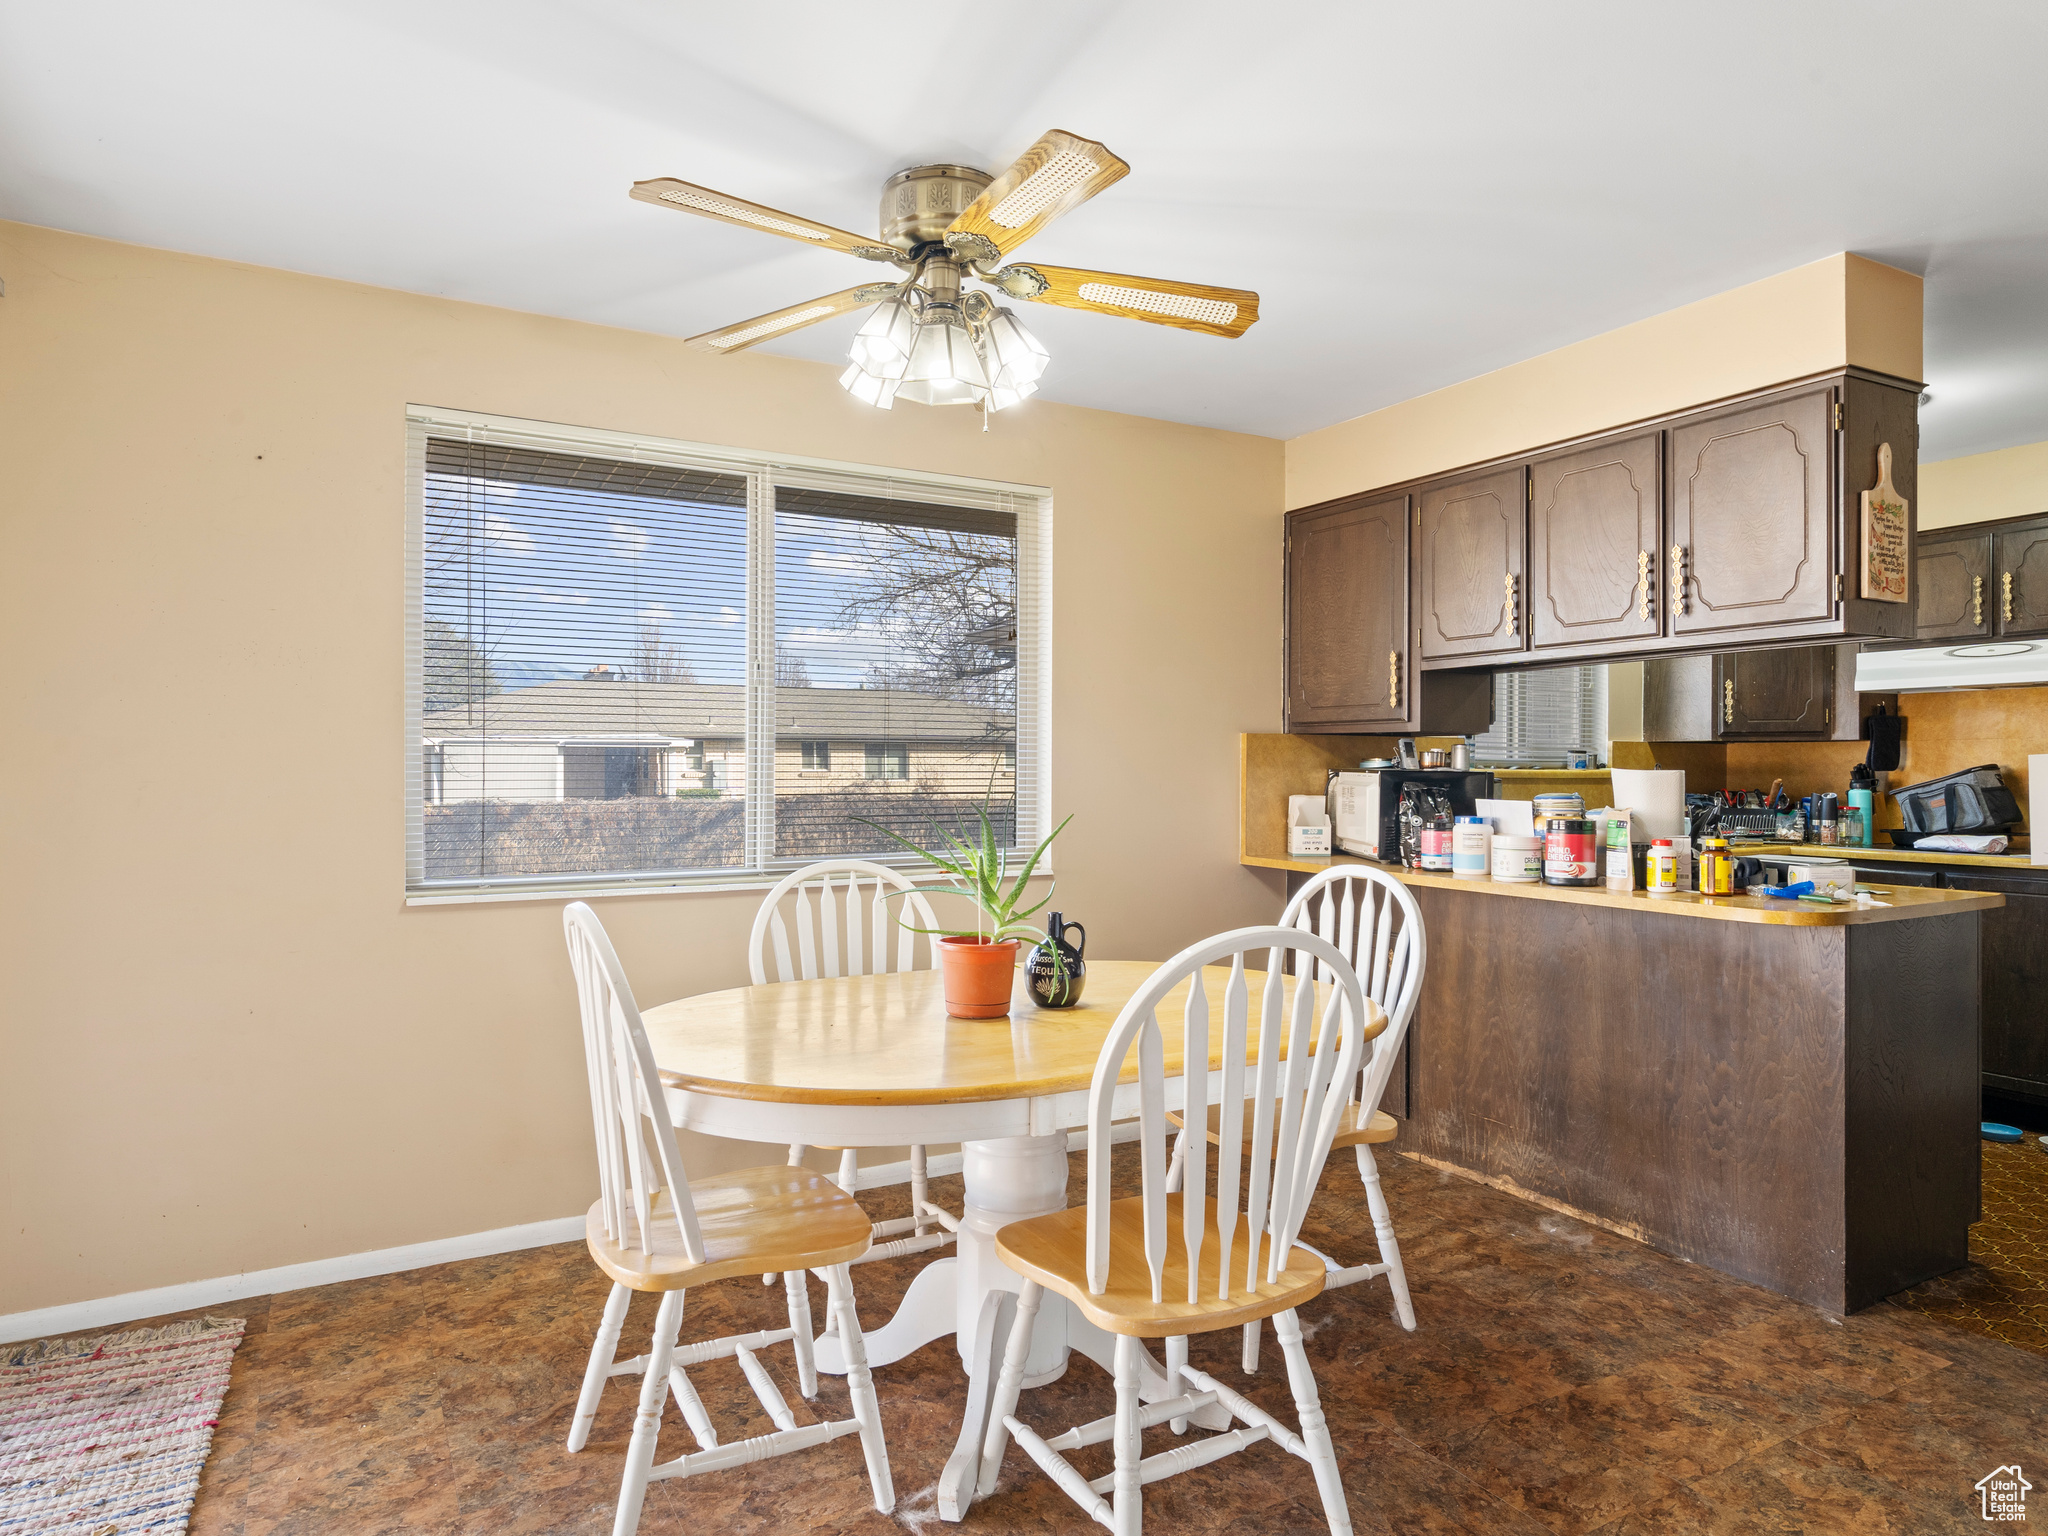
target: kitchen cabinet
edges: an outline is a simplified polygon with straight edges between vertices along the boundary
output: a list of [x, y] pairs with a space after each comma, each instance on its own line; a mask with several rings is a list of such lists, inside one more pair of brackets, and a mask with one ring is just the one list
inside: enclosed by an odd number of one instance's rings
[[1923, 638], [1980, 638], [1992, 635], [1997, 609], [1992, 570], [1994, 536], [1980, 529], [1952, 528], [1922, 534], [1919, 538], [1914, 580], [1916, 637]]
[[1994, 561], [1997, 575], [1997, 634], [2025, 636], [2048, 633], [2048, 517], [2001, 526], [1996, 532]]
[[1985, 1088], [2048, 1102], [2048, 989], [2048, 878], [1980, 871], [1966, 867], [1944, 870], [1944, 885], [1952, 889], [2000, 892], [2007, 899], [2004, 908], [1983, 912], [1980, 948], [1983, 1080]]
[[1409, 497], [1400, 495], [1374, 500], [1353, 500], [1291, 518], [1287, 546], [1287, 711], [1289, 728], [1333, 724], [1399, 727], [1406, 721], [1409, 692]]
[[1896, 709], [1895, 694], [1858, 694], [1855, 689], [1855, 643], [1782, 648], [1650, 660], [1643, 671], [1644, 738], [1649, 741], [1704, 742], [1743, 740], [1859, 740], [1862, 719], [1880, 701]]
[[1285, 727], [1288, 731], [1358, 733], [1418, 731], [1457, 735], [1483, 733], [1491, 723], [1491, 677], [1483, 673], [1419, 677], [1415, 669], [1410, 576], [1411, 497], [1402, 495], [1349, 498], [1288, 514], [1285, 550]]
[[1686, 636], [1768, 625], [1823, 621], [1830, 617], [1838, 590], [1832, 553], [1835, 388], [1830, 384], [1685, 419], [1671, 427], [1668, 475], [1670, 634]]
[[1659, 569], [1661, 432], [1647, 432], [1535, 461], [1530, 468], [1528, 628], [1533, 649], [1655, 639], [1660, 633], [1661, 603], [1657, 583]]
[[1517, 465], [1423, 487], [1418, 497], [1419, 617], [1422, 656], [1427, 659], [1468, 658], [1517, 653], [1525, 649], [1524, 594], [1527, 466]]
[[1719, 707], [1718, 739], [1827, 739], [1832, 731], [1836, 655], [1833, 647], [1822, 646], [1749, 651], [1714, 657], [1715, 698]]

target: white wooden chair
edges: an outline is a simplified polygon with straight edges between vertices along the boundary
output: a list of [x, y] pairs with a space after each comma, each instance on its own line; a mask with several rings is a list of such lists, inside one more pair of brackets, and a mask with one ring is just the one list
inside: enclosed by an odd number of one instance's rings
[[[649, 1481], [725, 1470], [857, 1433], [861, 1436], [876, 1509], [891, 1512], [895, 1494], [848, 1266], [870, 1248], [869, 1222], [857, 1203], [822, 1175], [785, 1166], [749, 1168], [694, 1182], [688, 1179], [639, 1011], [614, 950], [593, 910], [579, 901], [565, 908], [564, 924], [579, 997], [602, 1192], [586, 1216], [586, 1241], [592, 1256], [613, 1282], [567, 1441], [571, 1453], [586, 1445], [602, 1391], [610, 1377], [641, 1373], [643, 1381], [614, 1524], [614, 1536], [635, 1532]], [[802, 1395], [817, 1391], [806, 1270], [816, 1270], [826, 1284], [847, 1359], [853, 1418], [800, 1425], [755, 1352], [785, 1341], [793, 1345]], [[791, 1327], [677, 1345], [686, 1289], [763, 1269], [784, 1274]], [[734, 1356], [776, 1429], [770, 1434], [722, 1445], [685, 1367]], [[614, 1361], [619, 1337], [633, 1291], [661, 1292], [651, 1351], [629, 1362]], [[656, 1466], [654, 1456], [665, 1399], [672, 1391], [700, 1449]]]
[[[1090, 1088], [1086, 1207], [1010, 1223], [995, 1237], [999, 1256], [1024, 1279], [996, 1388], [976, 1492], [992, 1493], [1011, 1435], [1089, 1517], [1121, 1536], [1142, 1531], [1141, 1486], [1269, 1440], [1309, 1462], [1334, 1536], [1350, 1533], [1347, 1500], [1295, 1309], [1324, 1288], [1326, 1266], [1294, 1241], [1363, 1057], [1365, 1002], [1358, 980], [1334, 943], [1294, 927], [1260, 927], [1226, 933], [1182, 952], [1160, 967], [1124, 1008], [1103, 1047]], [[1221, 1113], [1227, 1143], [1238, 1145], [1250, 1105], [1250, 1175], [1241, 1188], [1239, 1159], [1220, 1158], [1215, 1195], [1208, 1195], [1204, 1158], [1200, 1202], [1166, 1191], [1163, 1038], [1155, 1010], [1191, 977], [1184, 1013], [1184, 1061], [1203, 1064], [1211, 1058], [1212, 1008], [1202, 967], [1228, 960], [1231, 969], [1220, 990]], [[1046, 1440], [1015, 1416], [1034, 1321], [1046, 1287], [1053, 1289], [1115, 1338], [1116, 1413]], [[1188, 1362], [1187, 1337], [1274, 1317], [1297, 1409], [1299, 1433]], [[1119, 1200], [1110, 1198], [1110, 1127], [1126, 1057], [1136, 1046], [1143, 1194]], [[1219, 1405], [1244, 1426], [1142, 1458], [1141, 1429], [1164, 1422], [1184, 1434], [1189, 1415]], [[1169, 1397], [1148, 1405], [1140, 1402], [1140, 1339], [1164, 1338]], [[1244, 956], [1266, 949], [1256, 1065], [1246, 1082], [1250, 985]], [[1113, 1440], [1114, 1472], [1090, 1482], [1060, 1452]], [[1209, 1075], [1198, 1066], [1183, 1078], [1190, 1117], [1206, 1114]], [[1291, 1006], [1283, 996], [1282, 957], [1289, 952], [1315, 965], [1300, 965]]]
[[[929, 969], [936, 966], [935, 938], [914, 933], [912, 928], [935, 930], [939, 924], [928, 901], [907, 877], [888, 867], [861, 859], [845, 858], [815, 862], [784, 877], [767, 893], [753, 923], [748, 949], [753, 984]], [[928, 1201], [926, 1147], [911, 1146], [911, 1216], [873, 1223], [874, 1246], [861, 1263], [935, 1248], [953, 1239], [953, 1217]], [[837, 1182], [850, 1195], [857, 1190], [857, 1151], [823, 1148], [842, 1152]], [[789, 1148], [789, 1164], [800, 1165], [807, 1145], [798, 1143]], [[925, 957], [922, 966], [916, 962], [920, 943]]]
[[[1358, 1094], [1341, 1121], [1333, 1145], [1354, 1148], [1375, 1231], [1379, 1261], [1346, 1267], [1324, 1254], [1326, 1291], [1386, 1276], [1402, 1328], [1413, 1332], [1416, 1321], [1399, 1246], [1371, 1147], [1395, 1141], [1399, 1122], [1377, 1107], [1414, 1014], [1426, 966], [1426, 931], [1417, 905], [1409, 889], [1384, 869], [1338, 865], [1317, 874], [1299, 890], [1283, 910], [1282, 925], [1320, 933], [1345, 955], [1369, 998], [1380, 1004], [1388, 1019], [1387, 1029], [1372, 1043]], [[1184, 1125], [1175, 1146], [1168, 1188], [1176, 1188], [1189, 1147]], [[1251, 1373], [1257, 1361], [1259, 1324], [1246, 1325], [1243, 1369]], [[1220, 1145], [1215, 1107], [1209, 1110], [1208, 1142]]]

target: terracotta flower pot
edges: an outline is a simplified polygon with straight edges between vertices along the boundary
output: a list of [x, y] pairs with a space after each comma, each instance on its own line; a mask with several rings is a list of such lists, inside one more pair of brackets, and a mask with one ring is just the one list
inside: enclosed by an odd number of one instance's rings
[[974, 1019], [1005, 1017], [1010, 1013], [1018, 947], [1017, 939], [993, 943], [979, 937], [949, 937], [940, 939], [938, 945], [946, 1011], [950, 1017]]

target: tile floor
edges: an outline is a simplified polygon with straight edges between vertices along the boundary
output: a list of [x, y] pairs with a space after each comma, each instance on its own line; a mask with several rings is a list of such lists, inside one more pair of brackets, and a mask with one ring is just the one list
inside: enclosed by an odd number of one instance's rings
[[[1981, 1526], [1971, 1485], [1999, 1464], [2041, 1455], [2048, 1359], [1887, 1303], [1843, 1321], [1395, 1156], [1383, 1159], [1389, 1194], [1404, 1232], [1420, 1328], [1402, 1333], [1378, 1284], [1330, 1294], [1303, 1312], [1358, 1532], [1951, 1532]], [[561, 1448], [605, 1285], [578, 1244], [272, 1297], [244, 1308], [250, 1322], [191, 1527], [194, 1536], [405, 1531], [599, 1532], [608, 1531], [638, 1378], [613, 1385], [587, 1451], [572, 1457]], [[931, 1489], [952, 1445], [964, 1383], [949, 1339], [876, 1373], [900, 1499], [894, 1522], [869, 1507], [857, 1439], [735, 1472], [654, 1487], [641, 1530], [659, 1533], [938, 1531]], [[1257, 1447], [1149, 1490], [1149, 1529], [1270, 1536], [1325, 1530], [1309, 1467], [1275, 1448]], [[1013, 1448], [997, 1496], [976, 1507], [963, 1531], [1076, 1533], [1094, 1528]], [[781, 1289], [731, 1281], [692, 1297], [683, 1336], [783, 1325]], [[1307, 1238], [1344, 1257], [1364, 1257], [1371, 1227], [1350, 1161], [1333, 1158]], [[1107, 1377], [1079, 1356], [1065, 1378], [1027, 1397], [1023, 1415], [1055, 1429], [1111, 1411]], [[1194, 1341], [1193, 1358], [1291, 1422], [1291, 1406], [1271, 1332], [1258, 1376], [1237, 1375], [1237, 1334]], [[770, 1428], [731, 1361], [692, 1372], [725, 1439]], [[863, 1316], [885, 1319], [920, 1260], [860, 1266]], [[817, 1410], [846, 1415], [844, 1383], [825, 1377]], [[664, 1432], [665, 1455], [691, 1447], [671, 1402]], [[644, 1341], [653, 1302], [638, 1298], [626, 1338]], [[794, 1404], [794, 1372], [781, 1349], [767, 1358]], [[907, 1207], [901, 1190], [866, 1196], [879, 1215]], [[1107, 1446], [1075, 1454], [1091, 1476], [1108, 1469]], [[941, 1199], [958, 1201], [956, 1179], [936, 1182]], [[1148, 1452], [1169, 1442], [1165, 1427], [1147, 1432]]]

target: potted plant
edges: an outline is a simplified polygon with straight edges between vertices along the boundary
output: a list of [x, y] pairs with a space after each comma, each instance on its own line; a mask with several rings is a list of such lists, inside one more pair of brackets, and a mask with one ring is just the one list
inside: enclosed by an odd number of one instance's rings
[[1000, 1018], [1009, 1014], [1019, 940], [1027, 937], [1043, 942], [1047, 935], [1026, 920], [1050, 903], [1052, 890], [1036, 905], [1019, 910], [1028, 882], [1049, 846], [1072, 818], [1066, 818], [1032, 852], [1012, 879], [1008, 874], [1007, 853], [999, 847], [985, 806], [979, 807], [980, 837], [973, 841], [932, 825], [944, 847], [928, 850], [869, 818], [858, 818], [951, 877], [951, 883], [925, 888], [928, 892], [957, 894], [973, 904], [976, 925], [971, 929], [912, 929], [936, 937], [946, 1010], [954, 1018]]

